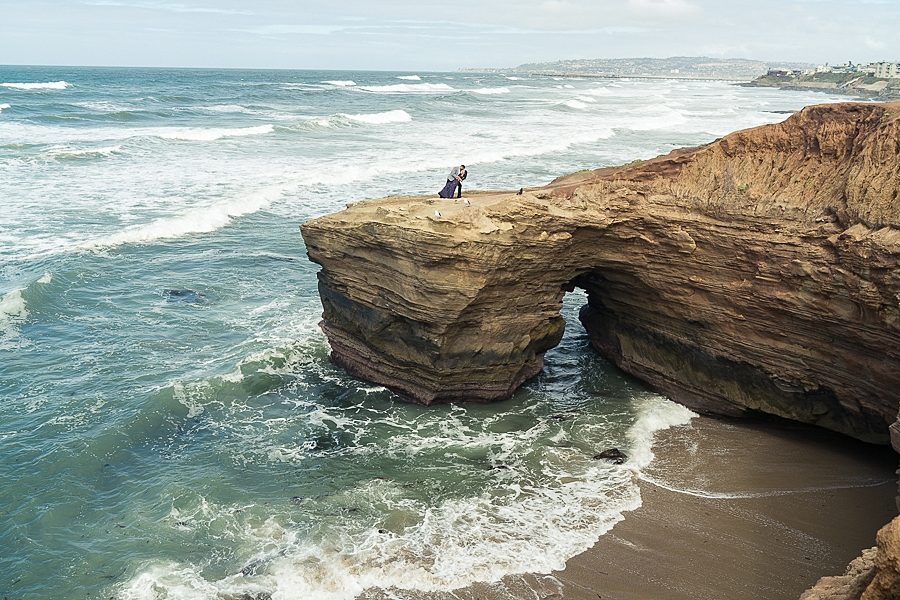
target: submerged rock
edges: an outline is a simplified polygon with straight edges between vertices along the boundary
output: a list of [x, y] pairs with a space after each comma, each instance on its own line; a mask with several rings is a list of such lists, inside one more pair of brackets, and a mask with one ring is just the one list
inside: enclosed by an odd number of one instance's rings
[[594, 456], [593, 459], [598, 460], [607, 460], [616, 464], [623, 464], [628, 458], [626, 454], [622, 452], [617, 448], [611, 448], [613, 449], [608, 449]]
[[383, 385], [402, 397], [423, 404], [504, 399], [542, 368], [544, 353], [560, 341], [565, 326], [560, 311], [563, 294], [581, 286], [589, 297], [580, 317], [596, 351], [659, 392], [698, 411], [735, 416], [770, 414], [818, 425], [873, 442], [886, 443], [900, 399], [900, 104], [845, 103], [808, 107], [780, 123], [737, 132], [701, 148], [681, 150], [647, 161], [568, 176], [526, 192], [471, 193], [469, 206], [442, 199], [392, 197], [361, 202], [300, 226], [310, 259], [320, 264], [319, 289], [324, 309], [322, 327], [332, 348], [332, 361], [358, 377]]

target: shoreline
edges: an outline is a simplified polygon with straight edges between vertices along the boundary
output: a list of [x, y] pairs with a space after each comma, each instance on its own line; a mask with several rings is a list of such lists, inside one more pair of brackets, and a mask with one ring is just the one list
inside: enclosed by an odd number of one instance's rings
[[872, 446], [832, 432], [786, 422], [742, 422], [700, 416], [687, 425], [659, 432], [653, 448], [656, 459], [638, 478], [643, 502], [588, 550], [567, 560], [566, 569], [548, 574], [509, 575], [496, 583], [477, 584], [449, 592], [428, 592], [369, 589], [359, 599], [506, 600], [517, 598], [659, 600], [768, 600], [795, 599], [824, 576], [839, 575], [863, 549], [875, 546], [875, 532], [897, 515], [897, 455], [888, 447]]

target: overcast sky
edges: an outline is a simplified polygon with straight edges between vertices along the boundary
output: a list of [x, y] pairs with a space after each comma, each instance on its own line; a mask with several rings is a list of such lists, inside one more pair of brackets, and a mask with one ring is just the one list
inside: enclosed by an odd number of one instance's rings
[[439, 3], [415, 0], [73, 0], [0, 0], [0, 64], [216, 67], [446, 71], [462, 67], [505, 67], [530, 62], [583, 58], [697, 56], [832, 63], [900, 60], [900, 0], [764, 0], [741, 2], [730, 0], [465, 0]]

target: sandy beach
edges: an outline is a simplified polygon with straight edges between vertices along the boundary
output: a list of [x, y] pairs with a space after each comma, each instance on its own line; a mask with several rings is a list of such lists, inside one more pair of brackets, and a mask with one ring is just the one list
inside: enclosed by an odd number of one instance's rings
[[862, 549], [873, 546], [877, 530], [897, 514], [896, 455], [890, 448], [872, 446], [823, 430], [781, 422], [750, 423], [698, 417], [689, 426], [671, 429], [659, 434], [655, 460], [641, 479], [642, 505], [598, 540], [594, 547], [568, 561], [565, 570], [546, 575], [510, 576], [496, 584], [481, 584], [447, 593], [425, 594], [395, 590], [368, 590], [364, 598], [495, 599], [525, 598], [554, 599], [666, 600], [697, 599], [759, 600], [796, 599], [822, 576], [839, 574]]

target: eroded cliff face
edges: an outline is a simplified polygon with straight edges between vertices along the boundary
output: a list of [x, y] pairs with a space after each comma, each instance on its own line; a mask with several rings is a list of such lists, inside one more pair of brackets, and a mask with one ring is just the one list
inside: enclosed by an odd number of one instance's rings
[[815, 586], [801, 595], [800, 600], [895, 600], [900, 597], [900, 516], [881, 528], [876, 537], [877, 546], [863, 551], [862, 556], [851, 562], [843, 576], [822, 577]]
[[589, 293], [581, 318], [597, 351], [658, 391], [699, 411], [730, 415], [768, 413], [826, 427], [866, 440], [885, 443], [900, 401], [900, 104], [849, 103], [809, 107], [778, 124], [737, 132], [703, 148], [680, 150], [647, 162], [564, 177], [527, 193], [481, 193], [469, 195], [470, 207], [454, 199], [393, 197], [352, 204], [347, 210], [311, 221], [301, 227], [310, 258], [323, 266], [319, 276], [324, 313], [322, 326], [331, 344], [333, 361], [359, 377], [382, 384], [405, 398], [421, 403], [502, 400], [542, 368], [543, 353], [558, 343], [565, 327], [559, 313], [563, 293], [577, 285]]

